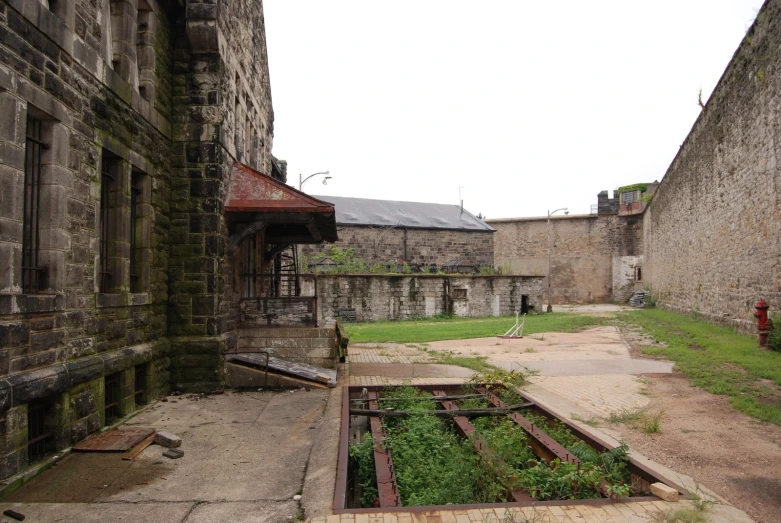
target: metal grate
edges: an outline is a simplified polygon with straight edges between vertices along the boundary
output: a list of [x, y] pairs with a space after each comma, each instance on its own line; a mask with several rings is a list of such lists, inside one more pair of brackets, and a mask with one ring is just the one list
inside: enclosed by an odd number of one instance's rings
[[141, 364], [136, 366], [135, 367], [135, 380], [134, 391], [135, 405], [138, 406], [147, 403], [145, 391], [147, 378], [147, 364]]
[[112, 186], [115, 180], [113, 172], [116, 162], [113, 158], [107, 157], [105, 150], [102, 161], [101, 176], [100, 222], [100, 275], [99, 288], [100, 292], [109, 292], [111, 287], [113, 274], [109, 269], [109, 250], [113, 225], [109, 206]]
[[104, 386], [104, 396], [105, 400], [104, 404], [105, 412], [105, 424], [107, 425], [112, 421], [120, 417], [119, 405], [120, 389], [120, 375], [117, 373], [105, 377]]
[[242, 274], [243, 280], [243, 297], [248, 298], [256, 296], [256, 278], [261, 275], [257, 273], [256, 262], [256, 248], [255, 237], [254, 236], [247, 238], [244, 242], [244, 274]]
[[51, 434], [47, 431], [46, 419], [48, 404], [42, 401], [28, 403], [27, 423], [28, 433], [27, 447], [28, 453], [28, 461], [31, 463], [42, 459], [47, 453], [47, 444]]
[[33, 293], [42, 289], [43, 270], [39, 265], [40, 233], [40, 214], [42, 153], [47, 147], [42, 140], [42, 121], [32, 117], [27, 117], [24, 200], [22, 262], [23, 292], [28, 293]]

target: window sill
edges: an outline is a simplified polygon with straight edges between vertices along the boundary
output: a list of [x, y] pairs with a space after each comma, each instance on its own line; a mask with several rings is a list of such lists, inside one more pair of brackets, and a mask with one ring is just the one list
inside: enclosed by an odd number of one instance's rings
[[96, 293], [96, 308], [105, 308], [126, 306], [130, 304], [130, 294], [126, 292], [120, 293]]
[[42, 312], [55, 312], [64, 311], [66, 302], [65, 295], [57, 293], [47, 294], [0, 294], [0, 314], [18, 314]]

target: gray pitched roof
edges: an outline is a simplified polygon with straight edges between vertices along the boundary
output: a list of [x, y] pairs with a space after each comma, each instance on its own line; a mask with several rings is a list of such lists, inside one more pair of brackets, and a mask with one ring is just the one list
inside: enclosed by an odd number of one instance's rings
[[457, 230], [485, 231], [492, 232], [496, 230], [458, 205], [395, 201], [332, 196], [311, 196], [334, 204], [336, 212], [336, 225], [392, 226], [407, 228], [444, 229]]

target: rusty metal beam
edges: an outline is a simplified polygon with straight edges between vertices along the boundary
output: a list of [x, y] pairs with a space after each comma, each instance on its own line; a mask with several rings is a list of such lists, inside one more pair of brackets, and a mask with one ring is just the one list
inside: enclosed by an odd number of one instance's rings
[[[385, 436], [385, 430], [379, 417], [369, 417], [373, 445], [375, 468], [380, 508], [393, 507], [397, 507], [402, 506], [399, 494], [390, 449], [384, 448]], [[375, 409], [379, 408], [378, 402], [379, 392], [369, 392], [369, 404], [370, 408]]]
[[[472, 442], [477, 452], [481, 458], [490, 463], [494, 471], [499, 471], [508, 469], [509, 467], [504, 461], [500, 459], [497, 453], [480, 435], [476, 433], [475, 428], [466, 416], [455, 416], [453, 420], [458, 430], [462, 436]], [[510, 492], [514, 500], [518, 502], [531, 501], [534, 499], [528, 492], [520, 488], [514, 487], [508, 483], [506, 478], [500, 472], [496, 474], [499, 480]], [[457, 411], [459, 408], [454, 401], [446, 400], [439, 400], [445, 409], [451, 411]], [[433, 395], [440, 396], [447, 396], [444, 391], [435, 390]]]
[[[517, 413], [511, 413], [507, 416], [520, 426], [531, 436], [530, 441], [530, 445], [535, 454], [549, 463], [558, 457], [562, 462], [580, 463], [581, 460], [575, 456], [541, 429], [523, 416]], [[487, 399], [495, 406], [501, 408], [507, 408], [507, 404], [483, 387], [481, 387], [477, 390], [487, 395]]]

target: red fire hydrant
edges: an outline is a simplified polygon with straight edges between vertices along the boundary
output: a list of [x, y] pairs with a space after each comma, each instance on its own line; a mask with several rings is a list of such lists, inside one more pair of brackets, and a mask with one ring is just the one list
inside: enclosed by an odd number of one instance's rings
[[754, 314], [758, 321], [757, 326], [759, 341], [759, 346], [765, 348], [767, 347], [767, 342], [769, 334], [773, 327], [773, 322], [768, 317], [768, 313], [769, 305], [765, 301], [760, 299], [756, 302], [755, 307], [757, 311]]

